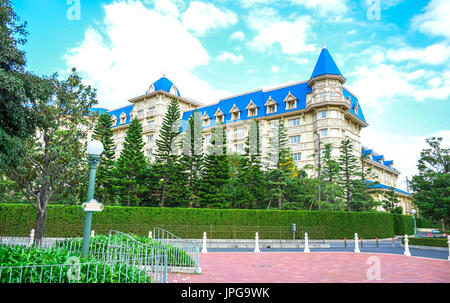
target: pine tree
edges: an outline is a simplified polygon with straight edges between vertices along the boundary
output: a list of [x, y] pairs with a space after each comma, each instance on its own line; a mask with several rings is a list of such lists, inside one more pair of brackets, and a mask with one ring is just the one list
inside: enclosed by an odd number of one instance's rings
[[101, 161], [98, 167], [96, 177], [96, 193], [99, 200], [106, 204], [111, 204], [114, 200], [112, 178], [113, 180], [113, 174], [115, 159], [115, 147], [113, 138], [112, 121], [110, 114], [103, 113], [105, 114], [100, 115], [94, 130], [92, 138], [101, 141], [104, 147], [104, 150], [100, 157]]
[[342, 188], [337, 182], [339, 178], [339, 165], [338, 161], [332, 158], [332, 144], [325, 144], [322, 157], [321, 158], [321, 178], [320, 183], [321, 195], [321, 209], [332, 210], [339, 211], [337, 210], [342, 210], [346, 207], [343, 202], [343, 195], [344, 193]]
[[146, 186], [146, 177], [148, 166], [148, 162], [143, 151], [144, 143], [142, 137], [142, 126], [137, 118], [131, 122], [127, 131], [123, 149], [116, 163], [114, 171], [113, 187], [116, 195], [116, 199], [123, 205], [132, 206], [140, 205], [148, 192], [148, 188]]
[[344, 189], [345, 201], [347, 205], [347, 210], [352, 210], [352, 194], [355, 188], [355, 179], [360, 175], [358, 159], [354, 154], [353, 149], [353, 145], [350, 139], [346, 139], [341, 141], [340, 154], [338, 161], [341, 174], [340, 178], [339, 183]]
[[157, 148], [155, 156], [160, 177], [160, 181], [159, 185], [160, 191], [160, 207], [166, 206], [166, 201], [168, 201], [168, 206], [178, 206], [186, 201], [187, 174], [184, 170], [180, 161], [180, 157], [179, 153], [181, 141], [180, 112], [178, 102], [176, 99], [172, 99], [169, 105], [161, 127], [159, 137], [156, 142]]
[[199, 193], [200, 203], [201, 207], [216, 208], [228, 208], [231, 204], [231, 198], [227, 190], [230, 180], [230, 163], [227, 154], [225, 132], [220, 123], [212, 130], [211, 143], [212, 145], [208, 147], [207, 154], [204, 159], [204, 167], [202, 175], [202, 181]]
[[193, 115], [189, 118], [188, 123], [183, 140], [182, 151], [183, 149], [183, 155], [181, 159], [183, 170], [187, 172], [188, 181], [187, 194], [189, 198], [188, 206], [199, 206], [198, 195], [201, 179], [202, 166], [203, 162], [203, 141], [201, 121], [200, 116], [197, 110], [194, 110]]
[[262, 171], [260, 158], [261, 156], [261, 144], [259, 132], [259, 123], [254, 120], [252, 120], [250, 124], [250, 128], [248, 137], [246, 141], [245, 154], [239, 160], [238, 166], [239, 168], [236, 180], [236, 185], [235, 198], [233, 199], [239, 208], [256, 208], [264, 199], [266, 189], [264, 175]]

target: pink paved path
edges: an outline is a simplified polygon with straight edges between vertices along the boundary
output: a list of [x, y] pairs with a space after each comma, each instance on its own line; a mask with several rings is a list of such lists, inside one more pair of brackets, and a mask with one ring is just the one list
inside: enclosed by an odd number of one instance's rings
[[[168, 274], [168, 283], [305, 283], [378, 282], [407, 283], [437, 282], [450, 283], [450, 261], [416, 257], [408, 257], [400, 255], [373, 253], [324, 252], [304, 253], [241, 253], [237, 252], [229, 253], [201, 253], [200, 262], [203, 274], [196, 275], [172, 273]], [[380, 280], [369, 280], [367, 273], [370, 268], [375, 268], [377, 264], [373, 262], [366, 263], [373, 259], [379, 262], [379, 274]], [[369, 273], [369, 277], [377, 277]], [[370, 256], [377, 257], [369, 259]]]

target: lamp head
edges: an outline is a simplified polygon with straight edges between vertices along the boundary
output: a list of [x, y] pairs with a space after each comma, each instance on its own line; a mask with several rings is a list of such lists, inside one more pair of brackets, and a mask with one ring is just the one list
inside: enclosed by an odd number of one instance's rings
[[96, 140], [93, 140], [89, 142], [87, 146], [87, 151], [89, 155], [98, 155], [98, 156], [102, 154], [104, 150], [104, 146], [103, 145], [100, 141]]
[[414, 216], [415, 215], [417, 211], [415, 210], [417, 209], [412, 209], [411, 212]]

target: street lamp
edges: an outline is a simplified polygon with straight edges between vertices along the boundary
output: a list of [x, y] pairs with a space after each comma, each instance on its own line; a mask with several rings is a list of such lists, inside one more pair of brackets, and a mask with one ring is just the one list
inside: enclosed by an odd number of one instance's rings
[[413, 214], [414, 224], [414, 237], [418, 237], [418, 234], [416, 224], [416, 213], [417, 213], [416, 209], [412, 209], [411, 212]]
[[87, 151], [89, 155], [88, 161], [89, 165], [89, 183], [88, 188], [87, 203], [83, 203], [82, 207], [85, 212], [85, 217], [83, 237], [82, 250], [82, 257], [84, 257], [88, 254], [91, 229], [92, 217], [92, 212], [97, 210], [97, 209], [91, 207], [91, 205], [99, 205], [98, 210], [101, 210], [103, 209], [103, 205], [102, 205], [92, 198], [94, 198], [95, 179], [97, 166], [100, 162], [100, 156], [104, 150], [103, 144], [97, 140], [93, 140], [88, 143], [87, 147]]

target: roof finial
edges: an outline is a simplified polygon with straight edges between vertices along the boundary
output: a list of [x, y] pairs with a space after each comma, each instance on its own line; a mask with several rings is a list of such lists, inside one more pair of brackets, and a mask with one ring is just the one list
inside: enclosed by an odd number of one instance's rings
[[323, 49], [326, 49], [326, 45], [324, 41], [323, 45]]
[[166, 78], [166, 71], [164, 69], [163, 74], [162, 78], [163, 77]]

